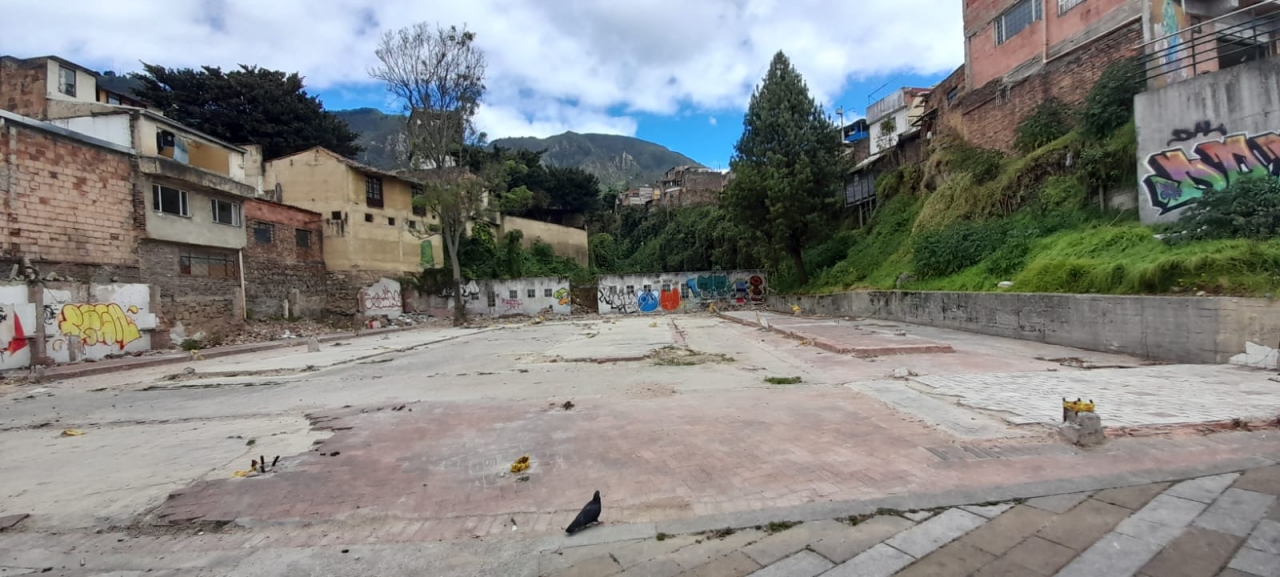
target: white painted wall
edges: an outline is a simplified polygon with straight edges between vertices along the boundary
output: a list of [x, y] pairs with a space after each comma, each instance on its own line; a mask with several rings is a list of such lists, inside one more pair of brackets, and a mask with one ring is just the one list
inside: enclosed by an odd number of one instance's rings
[[45, 324], [46, 354], [57, 363], [62, 364], [88, 359], [98, 360], [109, 356], [150, 350], [152, 345], [151, 334], [158, 324], [156, 316], [150, 309], [150, 289], [144, 284], [80, 285], [70, 289], [45, 288], [43, 300], [45, 305], [42, 317]]
[[471, 281], [463, 289], [467, 309], [470, 314], [492, 316], [521, 315], [534, 316], [550, 308], [554, 314], [571, 314], [570, 282], [567, 278], [547, 277], [537, 277], [502, 281], [501, 280]]
[[25, 283], [0, 283], [0, 370], [18, 369], [29, 366], [32, 358], [31, 351], [34, 344], [36, 321], [35, 306], [27, 301], [28, 289]]
[[361, 313], [367, 316], [386, 316], [390, 318], [397, 318], [403, 313], [403, 303], [400, 282], [384, 277], [373, 284], [360, 290], [358, 296], [359, 301], [358, 306]]
[[597, 292], [600, 314], [649, 314], [705, 308], [710, 302], [733, 305], [745, 305], [753, 303], [762, 303], [768, 291], [767, 277], [763, 271], [755, 270], [662, 273], [603, 276], [599, 278]]
[[129, 148], [133, 148], [132, 131], [129, 114], [113, 114], [109, 115], [76, 117], [50, 120], [50, 123], [64, 128]]

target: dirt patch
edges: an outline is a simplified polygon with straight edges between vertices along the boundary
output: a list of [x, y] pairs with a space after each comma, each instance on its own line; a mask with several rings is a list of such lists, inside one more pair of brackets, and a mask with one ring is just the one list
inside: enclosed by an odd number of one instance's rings
[[628, 388], [626, 393], [628, 397], [640, 399], [648, 399], [669, 397], [677, 394], [676, 388], [663, 384], [654, 384], [652, 385], [638, 385]]
[[671, 346], [667, 346], [654, 351], [648, 357], [655, 365], [664, 366], [691, 366], [712, 363], [724, 363], [732, 362], [736, 360], [726, 355], [700, 352], [690, 349]]
[[220, 388], [243, 387], [254, 387], [277, 386], [286, 384], [281, 381], [265, 381], [263, 382], [233, 383], [200, 383], [184, 384], [162, 385], [150, 385], [139, 390], [144, 391], [168, 391], [198, 389]]

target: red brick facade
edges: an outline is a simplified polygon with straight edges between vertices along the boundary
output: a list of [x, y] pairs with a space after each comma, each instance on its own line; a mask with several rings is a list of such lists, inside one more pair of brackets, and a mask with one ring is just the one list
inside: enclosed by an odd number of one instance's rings
[[1076, 105], [1082, 102], [1103, 71], [1112, 63], [1134, 55], [1136, 46], [1143, 41], [1140, 22], [1134, 22], [1093, 41], [1081, 48], [1050, 62], [1039, 72], [1018, 82], [1006, 85], [998, 78], [958, 98], [963, 120], [962, 133], [972, 143], [979, 146], [1004, 150], [1012, 150], [1017, 124], [1043, 101], [1055, 97], [1069, 104]]
[[48, 69], [46, 60], [41, 59], [20, 60], [10, 57], [0, 57], [0, 109], [11, 111], [21, 115], [39, 119], [47, 118], [48, 107], [46, 98]]
[[27, 256], [43, 275], [51, 271], [84, 282], [136, 282], [139, 277], [133, 206], [132, 156], [122, 152], [10, 120], [0, 120], [0, 189], [5, 215], [0, 224], [0, 264], [7, 275], [10, 265]]
[[246, 225], [247, 243], [244, 253], [247, 308], [251, 315], [257, 317], [276, 317], [284, 315], [284, 303], [289, 302], [289, 316], [319, 316], [324, 313], [326, 296], [326, 272], [322, 249], [323, 217], [319, 213], [264, 200], [246, 200], [243, 206]]

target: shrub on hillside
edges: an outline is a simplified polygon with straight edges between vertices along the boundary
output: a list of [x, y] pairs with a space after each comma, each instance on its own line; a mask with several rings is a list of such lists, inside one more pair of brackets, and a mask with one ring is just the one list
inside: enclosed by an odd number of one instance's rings
[[1175, 226], [1178, 233], [1174, 238], [1182, 240], [1239, 238], [1265, 240], [1280, 236], [1280, 179], [1270, 175], [1238, 179], [1220, 191], [1210, 191], [1193, 203]]
[[1014, 145], [1017, 150], [1027, 153], [1046, 145], [1064, 136], [1072, 130], [1074, 122], [1072, 109], [1064, 102], [1056, 98], [1049, 98], [1041, 103], [1026, 117], [1019, 124], [1016, 129]]
[[1081, 114], [1080, 121], [1086, 137], [1097, 140], [1106, 138], [1127, 123], [1133, 116], [1134, 98], [1143, 88], [1142, 68], [1135, 59], [1131, 58], [1113, 63], [1105, 69], [1087, 96]]
[[922, 278], [934, 278], [953, 274], [977, 264], [996, 251], [1004, 244], [1010, 228], [1006, 221], [988, 221], [986, 222], [960, 222], [939, 230], [927, 232], [920, 235], [915, 242], [914, 253], [915, 272]]

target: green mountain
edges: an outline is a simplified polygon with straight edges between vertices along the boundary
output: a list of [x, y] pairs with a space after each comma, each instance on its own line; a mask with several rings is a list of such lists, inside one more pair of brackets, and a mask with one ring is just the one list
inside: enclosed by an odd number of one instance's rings
[[[499, 147], [533, 150], [546, 150], [542, 161], [550, 166], [577, 167], [595, 175], [603, 186], [621, 188], [657, 182], [668, 169], [682, 165], [702, 166], [684, 155], [654, 143], [626, 136], [567, 132], [546, 138], [520, 137], [496, 139], [491, 143]], [[401, 136], [402, 116], [389, 114], [370, 108], [334, 111], [337, 116], [345, 121], [360, 137], [356, 142], [365, 149], [357, 158], [360, 162], [385, 169], [394, 168], [397, 156], [403, 151], [404, 145]]]

